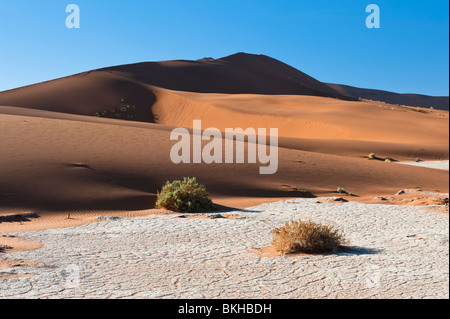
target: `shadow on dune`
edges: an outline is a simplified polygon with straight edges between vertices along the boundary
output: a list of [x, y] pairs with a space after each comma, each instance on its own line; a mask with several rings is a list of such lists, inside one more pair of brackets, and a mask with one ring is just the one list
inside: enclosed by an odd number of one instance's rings
[[[67, 211], [106, 210], [113, 210], [134, 211], [154, 208], [156, 200], [156, 196], [148, 196], [140, 195], [121, 198], [102, 198], [95, 200], [82, 198], [69, 200], [63, 200], [39, 197], [32, 197], [24, 198], [21, 196], [0, 196], [0, 200], [2, 203], [1, 207], [7, 209], [13, 208], [16, 209], [29, 209], [41, 211], [58, 211], [62, 212]], [[24, 217], [23, 220], [15, 219], [10, 222], [27, 221], [30, 220]], [[8, 221], [6, 220], [0, 219], [0, 223], [3, 221]]]
[[30, 218], [37, 219], [35, 218], [39, 218], [39, 215], [35, 213], [30, 213], [28, 214], [15, 214], [3, 216], [0, 216], [0, 224], [3, 223], [23, 222], [27, 222], [31, 221]]
[[385, 162], [387, 158], [389, 158], [391, 162], [397, 162], [399, 161], [390, 157], [376, 157], [372, 159], [370, 159], [366, 156], [361, 156], [360, 158], [366, 159], [372, 161], [378, 161]]

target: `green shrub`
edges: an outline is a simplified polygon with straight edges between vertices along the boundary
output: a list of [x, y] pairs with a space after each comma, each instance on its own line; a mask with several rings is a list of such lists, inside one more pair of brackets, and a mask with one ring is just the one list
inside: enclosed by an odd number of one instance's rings
[[386, 157], [385, 160], [385, 162], [391, 162], [394, 160], [390, 157]]
[[304, 198], [316, 198], [316, 196], [309, 191], [302, 189], [298, 187], [288, 185], [284, 184], [286, 185], [281, 185], [283, 186], [291, 189], [291, 190], [299, 193], [298, 196]]
[[309, 253], [332, 252], [336, 252], [341, 245], [348, 243], [341, 232], [330, 225], [324, 225], [320, 223], [315, 223], [311, 221], [305, 222], [300, 220], [296, 221], [292, 220], [281, 227], [273, 230], [272, 246], [282, 254], [286, 254], [300, 252]]
[[298, 196], [304, 198], [314, 198], [317, 197], [310, 192], [306, 190], [295, 187], [294, 186], [294, 190], [299, 193]]
[[201, 210], [213, 210], [214, 206], [212, 202], [208, 197], [208, 193], [204, 185], [199, 185], [196, 178], [186, 178], [182, 181], [177, 180], [172, 182], [167, 181], [166, 185], [162, 189], [159, 194], [158, 192], [156, 206], [158, 208], [164, 208], [179, 212], [185, 212], [189, 213]]
[[338, 193], [344, 194], [348, 194], [348, 192], [344, 189], [340, 187], [338, 187], [337, 190]]
[[[123, 106], [118, 109], [106, 110], [94, 113], [94, 116], [98, 117], [109, 118], [114, 118], [118, 119], [125, 118], [131, 120], [135, 118], [135, 114], [136, 107], [133, 105], [125, 105], [127, 106]], [[121, 100], [122, 103], [125, 100]]]
[[376, 157], [375, 153], [370, 153], [372, 154], [369, 154], [368, 158], [369, 160], [373, 160], [377, 158]]

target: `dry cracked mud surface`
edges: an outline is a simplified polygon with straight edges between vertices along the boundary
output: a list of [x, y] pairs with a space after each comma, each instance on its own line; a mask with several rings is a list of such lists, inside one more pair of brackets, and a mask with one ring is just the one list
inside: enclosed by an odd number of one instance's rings
[[[29, 260], [20, 267], [0, 270], [0, 298], [221, 298], [417, 298], [449, 298], [449, 215], [427, 211], [422, 207], [363, 204], [354, 202], [337, 203], [321, 202], [321, 198], [289, 200], [265, 204], [244, 210], [225, 213], [239, 218], [179, 218], [175, 215], [159, 215], [136, 218], [104, 218], [99, 222], [73, 228], [47, 230], [16, 235], [30, 241], [44, 243], [39, 250], [6, 254], [7, 259]], [[272, 229], [291, 219], [299, 218], [333, 224], [344, 232], [351, 248], [335, 254], [299, 256], [263, 256], [257, 250], [271, 245]]]

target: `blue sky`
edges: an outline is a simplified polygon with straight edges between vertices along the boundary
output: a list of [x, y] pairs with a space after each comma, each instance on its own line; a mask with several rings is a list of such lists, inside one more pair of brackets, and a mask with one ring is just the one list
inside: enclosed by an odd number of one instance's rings
[[[307, 0], [244, 0], [218, 1], [178, 0], [118, 0], [114, 1], [96, 0], [12, 0], [0, 0], [0, 91], [69, 75], [101, 67], [139, 62], [178, 59], [218, 58], [238, 52], [265, 54], [280, 60], [322, 81], [404, 93], [417, 93], [433, 95], [449, 95], [449, 2], [442, 0], [366, 0]], [[81, 16], [81, 29], [66, 29], [66, 6], [71, 3], [79, 5]], [[368, 15], [365, 11], [366, 5], [377, 4], [381, 11], [381, 29], [368, 29], [364, 23]]]

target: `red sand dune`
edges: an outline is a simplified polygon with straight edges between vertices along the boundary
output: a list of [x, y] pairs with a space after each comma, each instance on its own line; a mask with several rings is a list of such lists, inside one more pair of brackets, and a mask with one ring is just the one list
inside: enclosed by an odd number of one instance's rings
[[[140, 63], [100, 69], [12, 90], [0, 92], [0, 105], [16, 106], [85, 115], [90, 115], [99, 111], [121, 107], [124, 103], [137, 106], [138, 110], [138, 120], [151, 121], [150, 108], [154, 102], [154, 97], [149, 85], [173, 90], [203, 93], [254, 94], [285, 94], [322, 96], [349, 99], [328, 86], [297, 70], [281, 62], [263, 55], [236, 54], [225, 58], [205, 61], [172, 61]], [[126, 99], [122, 104], [121, 99]]]
[[[389, 156], [398, 160], [429, 159], [448, 159], [448, 112], [395, 106], [383, 103], [346, 100], [329, 87], [282, 63], [267, 57], [240, 54], [217, 60], [155, 62], [107, 68], [0, 93], [0, 154], [0, 206], [7, 212], [20, 209], [44, 211], [85, 210], [135, 210], [152, 208], [158, 191], [166, 181], [195, 175], [209, 190], [215, 202], [227, 206], [243, 208], [272, 199], [300, 196], [294, 187], [307, 190], [316, 195], [335, 195], [338, 186], [363, 197], [395, 194], [399, 189], [420, 187], [425, 190], [448, 192], [448, 172], [370, 160], [364, 157], [373, 152], [382, 157]], [[273, 175], [258, 175], [259, 164], [173, 164], [168, 156], [173, 143], [168, 138], [173, 127], [191, 127], [194, 119], [202, 120], [203, 128], [216, 127], [222, 130], [229, 127], [280, 128], [279, 171]], [[93, 117], [93, 113], [113, 109], [118, 110], [127, 105], [137, 106], [132, 112], [134, 121]]]
[[392, 104], [423, 107], [445, 110], [449, 110], [449, 96], [431, 96], [420, 94], [401, 94], [387, 91], [370, 89], [366, 89], [337, 84], [328, 84], [330, 87], [344, 95], [352, 97], [376, 101], [381, 101]]

